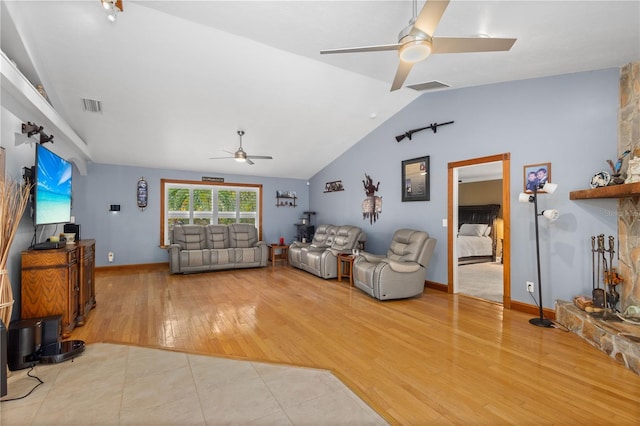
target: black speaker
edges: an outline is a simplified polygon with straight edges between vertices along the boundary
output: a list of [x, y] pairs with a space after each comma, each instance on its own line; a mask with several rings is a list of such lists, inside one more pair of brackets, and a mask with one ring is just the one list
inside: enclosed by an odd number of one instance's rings
[[42, 339], [42, 319], [38, 318], [16, 321], [10, 324], [9, 330], [7, 338], [8, 342], [8, 363], [9, 369], [13, 371], [28, 368], [39, 362], [39, 357], [38, 352], [40, 351]]
[[78, 241], [81, 239], [80, 236], [80, 224], [74, 224], [68, 223], [70, 224], [65, 224], [63, 230], [64, 233], [75, 233], [75, 240]]
[[6, 396], [7, 392], [7, 333], [6, 329], [2, 320], [0, 320], [0, 397]]
[[61, 341], [62, 329], [62, 315], [58, 315], [56, 316], [51, 316], [40, 318], [42, 325], [42, 332], [41, 343], [42, 347], [49, 345], [53, 343], [58, 343]]

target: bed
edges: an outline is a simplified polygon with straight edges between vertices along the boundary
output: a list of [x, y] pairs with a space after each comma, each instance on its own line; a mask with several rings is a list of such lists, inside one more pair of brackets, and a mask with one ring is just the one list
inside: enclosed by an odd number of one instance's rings
[[498, 213], [501, 206], [498, 204], [488, 204], [486, 205], [477, 205], [459, 206], [458, 215], [458, 234], [456, 240], [458, 264], [489, 262], [496, 262], [497, 234], [496, 229]]

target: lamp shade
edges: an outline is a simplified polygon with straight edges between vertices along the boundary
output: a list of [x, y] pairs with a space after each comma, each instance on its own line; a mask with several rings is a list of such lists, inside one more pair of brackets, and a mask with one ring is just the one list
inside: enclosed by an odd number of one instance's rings
[[556, 190], [558, 186], [558, 184], [547, 182], [547, 184], [546, 182], [542, 188], [543, 190], [544, 191], [549, 194], [553, 194]]
[[559, 211], [557, 210], [544, 210], [542, 213], [542, 215], [546, 218], [551, 221], [554, 221], [558, 219], [559, 215]]
[[518, 201], [522, 203], [527, 203], [531, 201], [530, 198], [531, 197], [530, 194], [524, 193], [520, 193], [519, 196]]

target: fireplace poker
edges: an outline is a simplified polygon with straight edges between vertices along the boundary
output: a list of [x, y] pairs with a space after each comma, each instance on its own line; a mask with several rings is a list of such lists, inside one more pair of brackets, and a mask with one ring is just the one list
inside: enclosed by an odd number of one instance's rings
[[592, 252], [592, 297], [596, 286], [595, 288], [596, 276], [596, 269], [595, 271], [596, 265], [595, 266], [596, 259], [596, 254], [595, 256], [596, 251], [595, 244], [596, 240], [596, 236], [592, 236], [591, 238]]
[[597, 274], [598, 278], [597, 283], [597, 288], [593, 290], [593, 295], [594, 306], [600, 308], [604, 308], [605, 303], [604, 298], [604, 289], [600, 288], [601, 258], [602, 260], [602, 269], [604, 274], [605, 265], [606, 261], [604, 255], [604, 234], [600, 234], [597, 238], [597, 243], [598, 247], [597, 249], [598, 253], [597, 257], [598, 261], [597, 266]]

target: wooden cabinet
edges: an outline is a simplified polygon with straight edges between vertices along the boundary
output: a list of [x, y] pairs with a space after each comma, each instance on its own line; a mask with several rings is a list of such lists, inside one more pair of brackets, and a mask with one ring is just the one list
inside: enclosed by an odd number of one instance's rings
[[85, 324], [86, 317], [92, 309], [96, 306], [95, 291], [95, 240], [82, 240], [77, 242], [78, 252], [79, 274], [79, 301], [77, 321], [77, 325], [81, 326]]
[[75, 326], [84, 324], [85, 318], [88, 313], [95, 305], [95, 240], [83, 240], [73, 244], [68, 244], [64, 248], [48, 250], [28, 250], [22, 252], [21, 299], [21, 319], [39, 318], [54, 315], [62, 315], [62, 338], [68, 338]]

